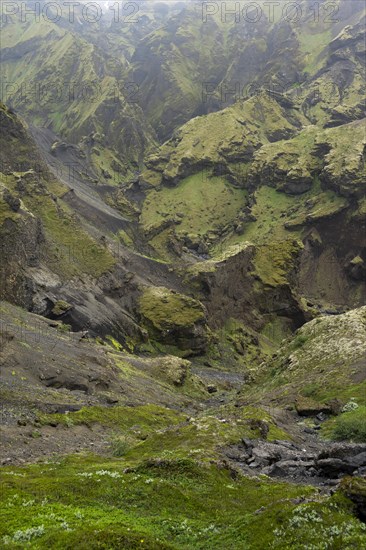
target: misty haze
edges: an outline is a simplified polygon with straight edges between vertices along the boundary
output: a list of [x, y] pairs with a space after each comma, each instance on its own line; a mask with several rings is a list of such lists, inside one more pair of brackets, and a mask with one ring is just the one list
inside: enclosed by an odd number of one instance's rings
[[341, 550], [366, 548], [366, 72], [366, 6], [363, 0], [190, 0], [2, 1], [0, 5], [0, 494], [0, 548], [70, 550]]

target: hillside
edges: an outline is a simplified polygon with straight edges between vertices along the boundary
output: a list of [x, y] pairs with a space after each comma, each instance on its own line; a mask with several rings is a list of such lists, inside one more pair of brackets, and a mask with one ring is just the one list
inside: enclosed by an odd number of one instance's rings
[[4, 6], [1, 31], [0, 166], [0, 439], [0, 475], [2, 487], [1, 548], [107, 549], [349, 549], [366, 547], [366, 401], [366, 208], [365, 5], [359, 0], [268, 6], [268, 2], [240, 3], [154, 1], [93, 5], [83, 1], [72, 6], [29, 0], [19, 6]]

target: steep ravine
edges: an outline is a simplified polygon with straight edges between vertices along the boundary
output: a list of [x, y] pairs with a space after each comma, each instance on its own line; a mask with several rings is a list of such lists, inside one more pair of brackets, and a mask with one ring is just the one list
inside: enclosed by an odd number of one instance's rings
[[[0, 474], [1, 490], [0, 548], [199, 550], [330, 550], [366, 547], [366, 205], [364, 73], [364, 4], [356, 0], [335, 0], [336, 22], [328, 19], [329, 2], [319, 2], [319, 19], [301, 0], [302, 21], [283, 20], [265, 18], [256, 24], [217, 14], [202, 20], [203, 3], [137, 2], [139, 18], [135, 25], [113, 21], [113, 12], [88, 26], [83, 5], [77, 6], [74, 23], [63, 15], [58, 21], [21, 21], [16, 13], [3, 19], [4, 54], [0, 68], [11, 87], [0, 106]], [[26, 78], [63, 92], [71, 76], [78, 85], [100, 87], [94, 101], [85, 101], [82, 95], [28, 98], [19, 91]], [[225, 94], [239, 84], [241, 94]]]

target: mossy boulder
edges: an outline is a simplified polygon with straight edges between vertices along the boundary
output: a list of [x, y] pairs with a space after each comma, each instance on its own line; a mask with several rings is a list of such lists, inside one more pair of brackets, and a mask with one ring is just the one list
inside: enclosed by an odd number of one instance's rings
[[54, 305], [52, 309], [52, 314], [57, 317], [62, 315], [71, 310], [73, 306], [63, 300], [58, 300]]
[[171, 384], [179, 387], [184, 385], [186, 381], [188, 375], [190, 371], [190, 361], [174, 356], [167, 356], [156, 359], [152, 361], [151, 369], [153, 374], [161, 378]]
[[201, 353], [205, 350], [207, 342], [206, 319], [205, 311], [203, 305], [198, 301], [185, 295], [176, 292], [163, 287], [150, 287], [144, 289], [140, 298], [140, 312], [144, 323], [149, 331], [151, 337], [156, 339], [162, 343], [175, 346], [181, 350], [189, 350], [193, 353]]
[[320, 413], [330, 414], [331, 408], [328, 404], [320, 403], [308, 397], [299, 396], [295, 402], [295, 406], [297, 413], [301, 416], [315, 416]]

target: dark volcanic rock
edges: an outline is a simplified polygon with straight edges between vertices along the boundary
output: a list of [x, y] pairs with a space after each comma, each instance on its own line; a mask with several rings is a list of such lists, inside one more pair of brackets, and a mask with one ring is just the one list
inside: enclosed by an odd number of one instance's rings
[[82, 391], [88, 394], [89, 388], [89, 383], [87, 379], [82, 376], [75, 375], [71, 376], [65, 373], [60, 373], [62, 374], [51, 375], [43, 382], [47, 387], [60, 388], [65, 388], [71, 391], [76, 391], [74, 390]]
[[325, 459], [316, 460], [316, 466], [322, 476], [329, 478], [333, 478], [338, 477], [343, 474], [350, 474], [353, 472], [354, 468], [347, 462], [337, 458], [327, 458]]
[[298, 480], [313, 479], [313, 483], [330, 482], [346, 475], [361, 475], [366, 465], [366, 445], [360, 444], [332, 444], [326, 449], [318, 451], [301, 447], [291, 442], [276, 440], [272, 442], [268, 442], [261, 440], [251, 440], [243, 439], [241, 444], [225, 449], [225, 455], [247, 473], [251, 471], [275, 477], [286, 478], [292, 478]]
[[343, 460], [366, 452], [366, 444], [359, 443], [355, 444], [349, 443], [339, 443], [332, 445], [328, 448], [321, 451], [318, 456], [319, 459], [328, 458], [339, 458]]

